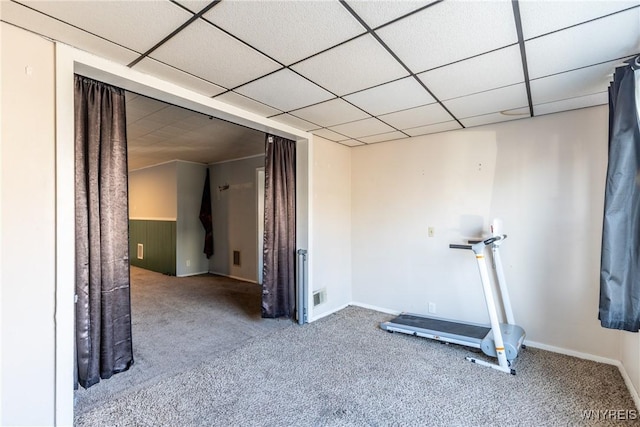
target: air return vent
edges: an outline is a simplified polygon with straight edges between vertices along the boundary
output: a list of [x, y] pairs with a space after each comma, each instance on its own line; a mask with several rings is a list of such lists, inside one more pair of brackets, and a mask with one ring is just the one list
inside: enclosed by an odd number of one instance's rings
[[322, 289], [314, 292], [313, 295], [313, 305], [314, 307], [326, 302], [326, 289]]
[[137, 259], [141, 259], [140, 260], [144, 259], [144, 253], [143, 244], [139, 243], [137, 245]]

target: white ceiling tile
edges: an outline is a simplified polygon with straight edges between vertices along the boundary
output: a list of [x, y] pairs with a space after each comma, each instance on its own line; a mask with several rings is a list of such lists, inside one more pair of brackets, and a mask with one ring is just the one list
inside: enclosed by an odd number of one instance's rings
[[382, 1], [360, 0], [348, 0], [347, 2], [351, 7], [371, 28], [375, 28], [381, 25], [403, 16], [418, 9], [434, 2], [433, 0], [425, 1], [409, 0], [411, 1]]
[[373, 115], [379, 115], [435, 102], [433, 98], [413, 77], [408, 77], [403, 79], [388, 83], [369, 89], [346, 96], [344, 98]]
[[638, 0], [625, 1], [621, 0], [596, 0], [551, 1], [529, 0], [520, 0], [519, 4], [524, 40], [534, 37], [574, 25], [628, 8], [638, 5]]
[[266, 117], [281, 113], [283, 112], [279, 110], [256, 101], [234, 92], [227, 92], [214, 98], [215, 99], [259, 115]]
[[441, 101], [514, 84], [524, 81], [521, 53], [518, 44], [466, 60], [417, 75], [424, 83]]
[[0, 7], [3, 21], [17, 25], [28, 30], [85, 51], [92, 53], [120, 64], [126, 65], [137, 58], [139, 54], [133, 51], [64, 23], [14, 2], [0, 1]]
[[541, 115], [576, 109], [599, 105], [608, 104], [608, 91], [569, 99], [537, 105], [534, 105], [534, 115]]
[[507, 110], [528, 106], [526, 90], [524, 83], [514, 85], [458, 98], [443, 102], [452, 114], [459, 119]]
[[231, 88], [247, 82], [280, 68], [278, 64], [202, 20], [197, 20], [150, 54], [152, 57], [189, 73], [227, 88]]
[[357, 138], [394, 131], [394, 129], [386, 124], [375, 118], [367, 118], [367, 119], [355, 121], [332, 127], [329, 129], [342, 134], [346, 135], [352, 138]]
[[344, 145], [351, 147], [360, 146], [366, 145], [365, 144], [361, 142], [356, 140], [350, 139], [351, 140], [346, 140], [338, 142], [341, 144]]
[[400, 139], [407, 138], [407, 135], [399, 131], [390, 132], [376, 135], [359, 138], [358, 139], [363, 142], [368, 144], [396, 140]]
[[336, 142], [342, 141], [346, 140], [350, 138], [325, 128], [321, 129], [315, 130], [312, 133], [326, 139]]
[[212, 0], [178, 0], [176, 1], [194, 13], [198, 13], [199, 12], [211, 3], [212, 3]]
[[529, 74], [532, 79], [632, 55], [640, 51], [640, 7], [631, 10], [554, 33], [525, 42]]
[[289, 111], [334, 98], [334, 95], [288, 69], [281, 70], [236, 89], [235, 91], [261, 102], [284, 111]]
[[188, 74], [183, 71], [147, 57], [136, 64], [132, 69], [157, 77], [206, 96], [215, 96], [225, 91], [225, 89], [219, 86], [195, 76]]
[[400, 130], [433, 124], [448, 121], [452, 119], [451, 115], [447, 113], [445, 109], [438, 103], [434, 103], [432, 104], [410, 109], [379, 116], [380, 119]]
[[369, 115], [341, 99], [334, 99], [328, 101], [298, 110], [291, 113], [295, 116], [319, 125], [324, 127], [328, 127], [336, 125], [369, 117]]
[[293, 69], [325, 88], [341, 96], [409, 75], [406, 71], [371, 35], [365, 35], [306, 60], [293, 66]]
[[[500, 113], [494, 113], [472, 117], [460, 120], [466, 128], [471, 127], [494, 123], [516, 120], [524, 118], [529, 118], [530, 116], [528, 108], [525, 109], [515, 110], [514, 114], [509, 115], [505, 115]], [[515, 113], [520, 112], [523, 114], [515, 114]]]
[[121, 1], [45, 1], [29, 2], [29, 7], [39, 10], [51, 16], [141, 53], [145, 52], [189, 19], [193, 15], [178, 6], [167, 1], [152, 0], [144, 1]]
[[507, 1], [454, 1], [440, 3], [376, 31], [387, 44], [412, 71], [416, 73], [516, 43], [517, 37], [511, 2]]
[[550, 76], [530, 81], [532, 97], [532, 101], [534, 105], [565, 99], [578, 97], [601, 92], [606, 92], [611, 80], [611, 74], [620, 61], [610, 62]]
[[287, 124], [301, 130], [305, 131], [309, 131], [314, 130], [321, 127], [315, 124], [291, 115], [289, 114], [283, 114], [275, 116], [269, 118], [282, 123]]
[[447, 122], [439, 123], [431, 125], [418, 127], [409, 129], [405, 129], [404, 132], [411, 136], [417, 136], [436, 133], [441, 132], [452, 130], [460, 129], [462, 128], [458, 122], [454, 121], [449, 121]]
[[338, 1], [223, 1], [203, 16], [207, 19], [273, 58], [287, 65], [300, 60], [365, 32], [365, 30]]

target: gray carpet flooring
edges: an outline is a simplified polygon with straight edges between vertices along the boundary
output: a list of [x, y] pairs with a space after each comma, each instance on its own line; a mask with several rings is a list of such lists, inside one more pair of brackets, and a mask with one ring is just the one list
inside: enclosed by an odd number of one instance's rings
[[[598, 411], [615, 410], [631, 419], [636, 413], [633, 401], [616, 367], [530, 348], [523, 351], [517, 362], [518, 374], [513, 376], [467, 362], [464, 358], [472, 349], [383, 331], [377, 326], [380, 321], [388, 320], [390, 316], [358, 307], [348, 308], [311, 324], [302, 327], [290, 324], [262, 336], [246, 340], [234, 349], [219, 352], [187, 370], [158, 377], [144, 386], [123, 391], [76, 415], [77, 426], [432, 426], [498, 426], [621, 425], [611, 416], [593, 416]], [[637, 424], [637, 420], [621, 421], [624, 426]], [[591, 418], [585, 417], [587, 411], [593, 411]]]
[[292, 322], [282, 320], [261, 318], [261, 286], [210, 274], [181, 278], [169, 276], [132, 266], [131, 272], [132, 335], [134, 352], [134, 365], [127, 371], [113, 376], [88, 389], [80, 389], [75, 392], [75, 414], [80, 415], [93, 408], [119, 396], [145, 387], [159, 378], [169, 376], [192, 368], [207, 360], [211, 360], [256, 338], [266, 336], [277, 330], [293, 326]]

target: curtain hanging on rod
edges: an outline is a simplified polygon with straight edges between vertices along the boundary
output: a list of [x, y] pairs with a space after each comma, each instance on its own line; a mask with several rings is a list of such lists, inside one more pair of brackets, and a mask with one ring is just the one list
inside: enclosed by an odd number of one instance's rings
[[128, 196], [125, 91], [81, 76], [75, 76], [75, 171], [76, 193], [75, 199], [76, 269], [76, 376], [78, 384], [86, 388], [127, 369], [133, 364], [131, 325], [128, 229]]
[[640, 126], [638, 106], [638, 81], [640, 77], [640, 57], [636, 57], [625, 66], [616, 69], [613, 80], [609, 88], [609, 157], [606, 182], [601, 261], [599, 319], [603, 327], [636, 332], [640, 329]]

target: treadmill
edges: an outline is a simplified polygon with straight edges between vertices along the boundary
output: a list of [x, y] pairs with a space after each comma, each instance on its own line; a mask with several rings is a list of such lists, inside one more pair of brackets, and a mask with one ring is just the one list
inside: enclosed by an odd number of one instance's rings
[[[516, 358], [525, 338], [525, 331], [513, 321], [513, 316], [505, 282], [498, 250], [500, 245], [507, 236], [503, 234], [467, 245], [451, 244], [449, 248], [472, 250], [475, 255], [480, 273], [488, 312], [490, 319], [490, 325], [479, 324], [410, 313], [403, 313], [390, 321], [381, 323], [379, 327], [389, 332], [397, 332], [480, 349], [487, 355], [499, 359], [497, 364], [473, 357], [465, 357], [468, 361], [515, 375], [516, 371], [512, 366], [512, 361]], [[491, 246], [502, 300], [508, 323], [499, 323], [498, 316], [484, 255], [484, 251], [486, 246]]]

